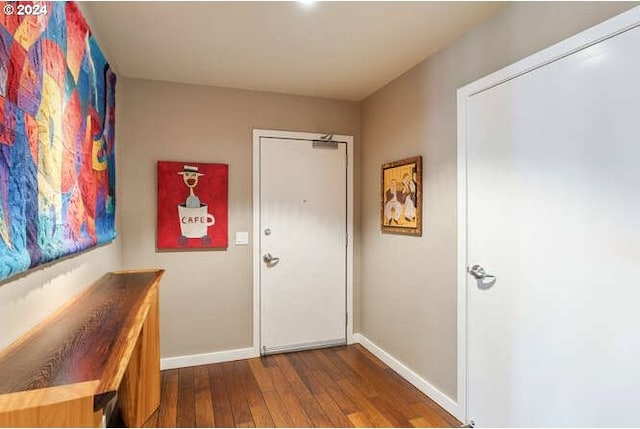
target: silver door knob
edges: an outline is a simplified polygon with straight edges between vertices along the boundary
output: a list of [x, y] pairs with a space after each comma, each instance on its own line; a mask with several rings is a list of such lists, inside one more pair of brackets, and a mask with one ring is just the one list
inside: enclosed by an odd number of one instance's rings
[[263, 257], [263, 261], [267, 264], [274, 264], [278, 262], [279, 262], [280, 259], [281, 258], [272, 256], [270, 253], [266, 253]]
[[477, 264], [472, 266], [472, 267], [468, 269], [468, 273], [476, 279], [479, 280], [487, 280], [491, 281], [497, 278], [493, 275], [489, 274], [486, 273], [485, 269], [481, 266]]

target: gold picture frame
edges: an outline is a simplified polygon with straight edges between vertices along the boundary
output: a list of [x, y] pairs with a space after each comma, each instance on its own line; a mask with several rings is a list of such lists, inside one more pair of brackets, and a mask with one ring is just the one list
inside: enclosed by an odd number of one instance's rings
[[398, 234], [416, 236], [422, 236], [422, 155], [393, 162], [383, 164], [381, 170], [381, 206], [380, 210], [381, 230], [384, 233]]

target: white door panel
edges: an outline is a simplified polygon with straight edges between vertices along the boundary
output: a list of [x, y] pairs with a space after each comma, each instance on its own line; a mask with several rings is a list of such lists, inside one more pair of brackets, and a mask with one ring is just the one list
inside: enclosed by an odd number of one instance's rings
[[261, 265], [261, 343], [265, 352], [292, 349], [345, 342], [346, 308], [346, 143], [339, 143], [336, 148], [314, 148], [311, 140], [260, 138], [260, 195], [261, 255], [270, 254], [281, 259], [277, 263]]
[[468, 265], [479, 264], [498, 278], [494, 286], [483, 290], [472, 277], [468, 276], [468, 416], [481, 426], [635, 426], [639, 425], [640, 383], [638, 360], [640, 353], [640, 313], [637, 308], [640, 297], [640, 195], [640, 56], [640, 30], [636, 28], [471, 97], [468, 102], [467, 173]]

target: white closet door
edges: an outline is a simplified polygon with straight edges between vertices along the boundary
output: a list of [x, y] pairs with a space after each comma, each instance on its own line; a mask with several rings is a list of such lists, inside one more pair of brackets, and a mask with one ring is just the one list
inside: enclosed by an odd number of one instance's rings
[[468, 104], [467, 140], [468, 160], [468, 265], [478, 264], [498, 278], [493, 286], [480, 284], [468, 275], [468, 417], [481, 426], [636, 426], [640, 424], [640, 161], [640, 29], [635, 28], [471, 97]]

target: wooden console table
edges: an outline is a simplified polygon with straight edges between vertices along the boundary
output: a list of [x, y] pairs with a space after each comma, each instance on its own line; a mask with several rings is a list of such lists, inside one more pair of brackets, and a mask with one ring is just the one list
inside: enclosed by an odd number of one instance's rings
[[146, 270], [142, 271], [121, 271], [106, 274], [69, 303], [32, 329], [0, 353], [0, 426], [24, 427], [53, 426], [71, 426], [94, 427], [101, 425], [104, 407], [116, 396], [125, 424], [130, 427], [140, 427], [158, 407], [160, 399], [160, 374], [158, 300], [158, 285], [165, 270]]

